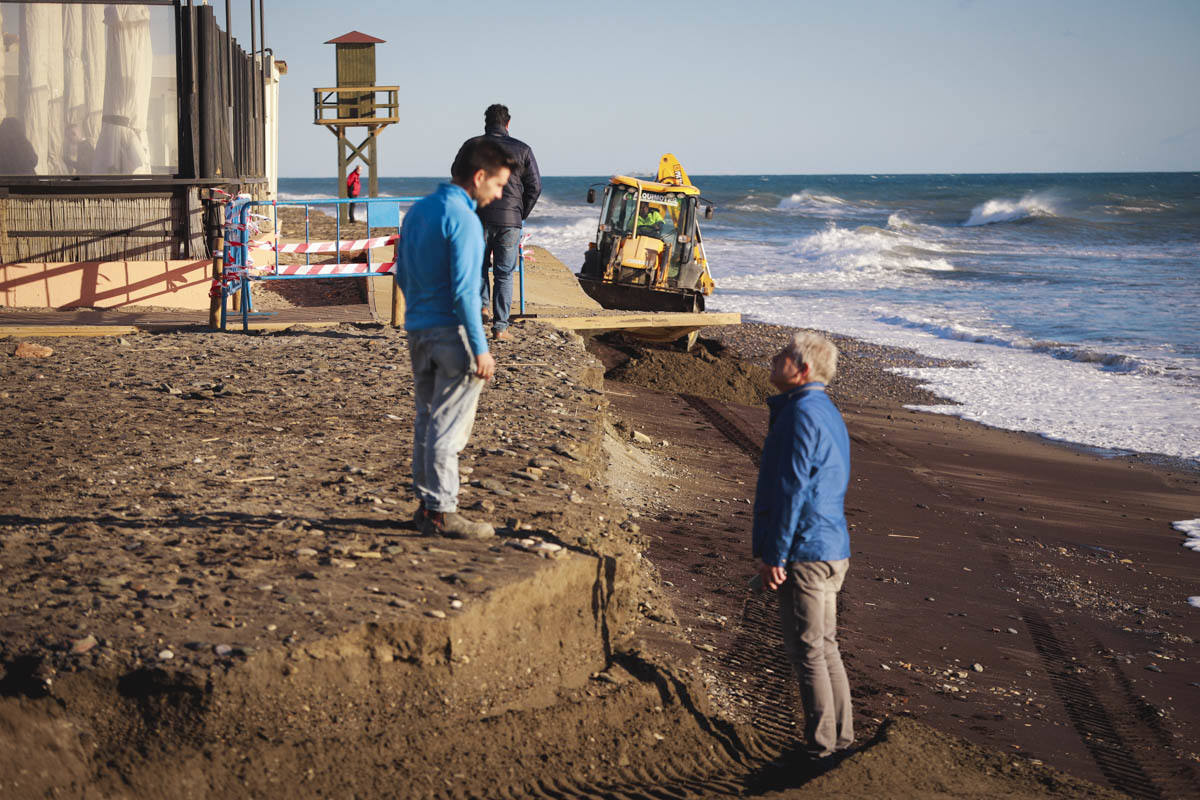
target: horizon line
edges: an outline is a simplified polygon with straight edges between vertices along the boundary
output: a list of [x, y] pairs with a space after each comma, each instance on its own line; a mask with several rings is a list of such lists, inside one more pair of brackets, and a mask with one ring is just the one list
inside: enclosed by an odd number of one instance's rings
[[[1032, 171], [1018, 170], [973, 172], [969, 171], [935, 172], [921, 171], [811, 172], [774, 173], [764, 172], [731, 172], [689, 173], [698, 177], [798, 177], [831, 176], [875, 177], [884, 176], [976, 176], [1009, 175], [1181, 175], [1191, 174], [1200, 178], [1200, 168], [1183, 170], [1064, 170], [1050, 171], [1036, 170]], [[541, 178], [599, 178], [619, 174], [635, 175], [639, 173], [598, 173], [542, 174]], [[420, 175], [380, 175], [379, 179], [396, 178], [419, 180], [447, 180], [450, 176]], [[306, 176], [280, 175], [279, 179], [311, 180], [322, 179], [337, 179], [338, 175], [310, 175]]]

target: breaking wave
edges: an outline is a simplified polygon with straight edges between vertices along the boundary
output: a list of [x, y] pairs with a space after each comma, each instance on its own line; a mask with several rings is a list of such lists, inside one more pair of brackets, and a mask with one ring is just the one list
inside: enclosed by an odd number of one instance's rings
[[842, 207], [847, 205], [846, 201], [834, 195], [814, 193], [809, 190], [803, 190], [779, 201], [778, 210], [792, 210], [799, 209], [803, 210], [824, 209]]
[[1018, 200], [1000, 199], [991, 199], [973, 209], [967, 221], [962, 224], [966, 227], [970, 227], [1017, 221], [1037, 217], [1054, 217], [1059, 215], [1055, 199], [1050, 194], [1028, 194]]
[[529, 244], [543, 247], [574, 271], [581, 264], [589, 242], [594, 239], [596, 232], [596, 220], [590, 217], [576, 219], [565, 224], [540, 224], [532, 214], [525, 226], [525, 231], [530, 234]]
[[573, 217], [584, 216], [595, 218], [599, 216], [599, 197], [595, 205], [590, 205], [583, 201], [582, 196], [579, 203], [569, 203], [559, 202], [543, 195], [538, 201], [530, 215], [530, 220], [535, 221], [539, 218], [550, 217]]
[[761, 196], [753, 193], [747, 195], [738, 202], [728, 206], [731, 210], [749, 212], [768, 212], [800, 216], [837, 217], [865, 213], [865, 209], [835, 195], [818, 193], [807, 189], [779, 199], [774, 195], [767, 193]]
[[901, 232], [869, 226], [861, 226], [852, 230], [830, 224], [827, 228], [793, 243], [793, 252], [808, 258], [827, 260], [839, 266], [855, 269], [878, 267], [893, 269], [945, 272], [953, 271], [954, 267], [945, 257], [940, 246], [933, 242]]
[[936, 226], [914, 221], [903, 211], [893, 212], [887, 219], [887, 229], [903, 233], [912, 234], [940, 235], [944, 234], [944, 230]]

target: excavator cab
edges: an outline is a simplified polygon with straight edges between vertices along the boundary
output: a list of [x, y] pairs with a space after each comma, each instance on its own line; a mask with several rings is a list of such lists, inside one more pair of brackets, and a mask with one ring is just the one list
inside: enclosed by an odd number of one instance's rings
[[[663, 174], [660, 166], [660, 181], [651, 181], [618, 175], [611, 178], [603, 193], [597, 233], [586, 254], [578, 277], [584, 290], [606, 308], [654, 311], [703, 311], [705, 296], [711, 294], [714, 284], [709, 274], [698, 225], [702, 201], [699, 189], [691, 185], [680, 167], [678, 183]], [[596, 201], [595, 189], [588, 191], [588, 202]], [[711, 216], [711, 206], [705, 206], [705, 216]], [[674, 162], [674, 157], [668, 154], [664, 159]]]

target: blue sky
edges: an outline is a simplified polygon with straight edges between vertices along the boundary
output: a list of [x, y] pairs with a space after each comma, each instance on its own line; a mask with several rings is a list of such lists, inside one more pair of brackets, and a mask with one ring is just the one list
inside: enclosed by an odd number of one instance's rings
[[[1200, 165], [1200, 0], [977, 2], [958, 0], [821, 3], [739, 1], [564, 3], [514, 0], [433, 4], [267, 0], [267, 44], [290, 66], [281, 89], [281, 176], [298, 177], [336, 174], [335, 138], [312, 122], [312, 88], [335, 83], [333, 46], [322, 42], [356, 28], [388, 41], [377, 47], [377, 83], [400, 85], [401, 121], [380, 137], [381, 176], [443, 176], [461, 140], [482, 131], [482, 110], [492, 102], [505, 102], [513, 112], [512, 134], [531, 143], [546, 175], [590, 175], [651, 168], [663, 151], [675, 152], [690, 172], [709, 174], [1196, 170]], [[234, 19], [234, 34], [248, 44], [248, 19]]]

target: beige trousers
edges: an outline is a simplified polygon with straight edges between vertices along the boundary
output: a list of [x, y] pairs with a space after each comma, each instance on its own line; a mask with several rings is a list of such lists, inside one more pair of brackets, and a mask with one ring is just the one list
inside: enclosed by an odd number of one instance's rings
[[779, 591], [780, 616], [785, 647], [798, 677], [804, 713], [806, 748], [811, 756], [824, 757], [849, 746], [854, 740], [850, 688], [836, 640], [836, 600], [849, 565], [849, 559], [827, 562], [792, 562], [787, 565], [788, 578]]

